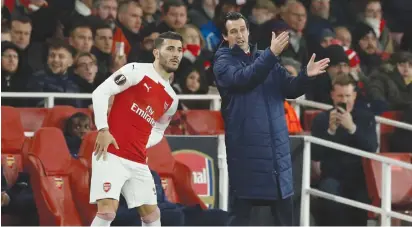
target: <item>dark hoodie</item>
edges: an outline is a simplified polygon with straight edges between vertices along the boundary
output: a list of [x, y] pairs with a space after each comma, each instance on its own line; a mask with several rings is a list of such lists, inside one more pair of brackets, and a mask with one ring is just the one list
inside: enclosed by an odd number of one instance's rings
[[[1, 49], [2, 55], [8, 49], [12, 49], [16, 51], [18, 55], [18, 66], [16, 72], [12, 73], [4, 70], [2, 66], [1, 73], [1, 92], [20, 92], [24, 91], [27, 79], [22, 73], [22, 65], [21, 67], [22, 57], [21, 52], [19, 48], [11, 42], [7, 41], [3, 41], [1, 44]], [[2, 98], [2, 106], [23, 106], [23, 99], [7, 98]]]

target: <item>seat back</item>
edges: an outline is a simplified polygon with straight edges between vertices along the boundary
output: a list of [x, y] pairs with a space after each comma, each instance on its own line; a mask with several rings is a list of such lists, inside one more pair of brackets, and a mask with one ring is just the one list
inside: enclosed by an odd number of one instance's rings
[[22, 126], [18, 110], [14, 107], [2, 106], [1, 109], [1, 161], [5, 177], [9, 187], [13, 186], [17, 179], [18, 173], [23, 171], [23, 159], [22, 150], [25, 139], [23, 126]]
[[25, 132], [34, 132], [38, 130], [42, 125], [45, 117], [50, 109], [48, 108], [19, 108], [20, 116], [23, 127]]
[[161, 142], [155, 146], [149, 148], [147, 153], [148, 157], [148, 164], [150, 168], [158, 173], [162, 180], [163, 185], [167, 197], [170, 201], [187, 205], [192, 205], [199, 204], [202, 208], [206, 208], [206, 206], [198, 196], [194, 190], [192, 186], [192, 173], [190, 169], [185, 165], [175, 160], [172, 154], [171, 149], [165, 137]]
[[62, 131], [57, 128], [46, 127], [37, 130], [32, 141], [28, 157], [28, 168], [32, 183], [34, 196], [39, 216], [40, 225], [58, 226], [77, 225], [83, 225], [78, 212], [76, 209], [70, 186], [72, 182], [70, 180], [70, 167], [72, 163], [72, 158], [67, 147]]
[[80, 162], [82, 162], [84, 166], [88, 168], [90, 171], [91, 167], [91, 158], [94, 151], [94, 148], [96, 139], [98, 132], [96, 131], [91, 131], [85, 135], [81, 144], [78, 155]]
[[68, 118], [78, 111], [77, 109], [71, 106], [56, 106], [52, 108], [51, 108], [45, 117], [43, 122], [42, 127], [55, 127], [64, 130], [65, 122], [67, 118]]
[[[391, 134], [395, 131], [395, 127], [385, 124], [380, 124], [380, 152], [389, 152], [390, 150], [390, 138]], [[390, 119], [399, 121], [402, 117], [402, 112], [398, 111], [390, 111], [388, 112], [384, 112], [382, 115], [382, 117]]]
[[312, 123], [314, 119], [318, 114], [322, 112], [321, 110], [305, 110], [304, 113], [304, 121], [303, 123], [304, 131], [309, 132], [311, 131]]
[[224, 124], [223, 119], [219, 111], [202, 110], [190, 110], [184, 112], [184, 115], [188, 124], [190, 128], [194, 130], [193, 132], [189, 132], [190, 134], [203, 135], [209, 135], [224, 134]]
[[[392, 199], [392, 205], [393, 209], [408, 206], [412, 207], [412, 170], [408, 170], [397, 166], [392, 166], [391, 175], [392, 183], [391, 181]], [[363, 163], [365, 175], [367, 182], [368, 193], [372, 199], [372, 205], [380, 206], [381, 202], [382, 194], [381, 188], [382, 180], [382, 162], [374, 161], [370, 159], [363, 159]], [[412, 163], [412, 153], [380, 153], [380, 155], [399, 160], [408, 163]]]

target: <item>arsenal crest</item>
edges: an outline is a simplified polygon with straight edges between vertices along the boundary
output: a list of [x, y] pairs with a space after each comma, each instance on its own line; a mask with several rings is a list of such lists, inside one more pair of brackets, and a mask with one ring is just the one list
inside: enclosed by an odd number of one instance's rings
[[8, 167], [11, 168], [12, 168], [15, 162], [15, 157], [13, 156], [7, 156], [6, 161]]
[[63, 178], [59, 177], [55, 177], [54, 180], [55, 180], [55, 184], [58, 189], [62, 189], [63, 182], [64, 184]]
[[103, 190], [107, 193], [111, 188], [111, 183], [107, 182], [103, 184]]

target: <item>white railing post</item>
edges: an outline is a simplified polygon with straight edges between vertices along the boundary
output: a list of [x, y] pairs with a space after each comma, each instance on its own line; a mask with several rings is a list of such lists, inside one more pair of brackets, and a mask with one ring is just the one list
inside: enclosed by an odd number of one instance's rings
[[219, 98], [214, 98], [212, 101], [212, 105], [211, 109], [217, 111], [219, 111], [221, 107], [221, 103]]
[[302, 179], [301, 199], [300, 226], [310, 226], [310, 194], [308, 190], [310, 189], [311, 164], [311, 142], [305, 139], [304, 142], [303, 158]]
[[381, 134], [380, 136], [381, 128], [381, 124], [380, 122], [376, 122], [376, 129], [378, 144], [378, 148], [377, 153], [380, 153], [381, 141]]
[[225, 142], [225, 135], [224, 134], [218, 136], [218, 157], [219, 179], [219, 208], [223, 210], [228, 211], [228, 202], [229, 192], [228, 171], [227, 160]]
[[54, 107], [54, 96], [50, 95], [48, 96], [47, 96], [46, 100], [45, 100], [46, 102], [45, 108], [46, 106], [46, 108], [50, 108]]
[[392, 182], [391, 181], [391, 165], [383, 162], [382, 165], [382, 180], [381, 191], [382, 189], [381, 198], [381, 207], [383, 211], [382, 210], [381, 219], [381, 226], [391, 226], [391, 217], [389, 214], [391, 211], [391, 202], [392, 198], [391, 189]]

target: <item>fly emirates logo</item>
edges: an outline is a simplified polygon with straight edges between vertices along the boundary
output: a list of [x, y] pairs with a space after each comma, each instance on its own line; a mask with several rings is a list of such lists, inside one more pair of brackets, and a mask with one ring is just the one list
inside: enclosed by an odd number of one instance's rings
[[131, 107], [131, 110], [148, 122], [153, 127], [155, 127], [155, 121], [152, 116], [153, 116], [154, 112], [153, 108], [151, 106], [147, 106], [146, 109], [146, 110], [141, 109], [136, 103], [133, 103]]

